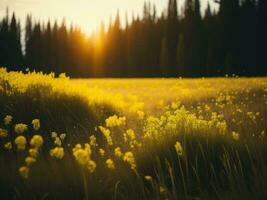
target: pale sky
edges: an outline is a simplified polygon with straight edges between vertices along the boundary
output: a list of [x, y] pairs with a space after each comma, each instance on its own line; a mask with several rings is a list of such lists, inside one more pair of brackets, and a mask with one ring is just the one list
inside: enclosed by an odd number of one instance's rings
[[[123, 19], [127, 11], [130, 19], [132, 13], [142, 13], [143, 5], [146, 0], [0, 0], [0, 18], [5, 15], [6, 7], [10, 7], [9, 8], [10, 15], [14, 10], [16, 14], [21, 20], [23, 26], [27, 14], [31, 13], [34, 19], [42, 21], [46, 21], [50, 18], [52, 20], [56, 19], [61, 21], [64, 17], [68, 25], [71, 23], [81, 27], [83, 31], [87, 33], [91, 33], [97, 29], [102, 21], [106, 24], [108, 24], [110, 16], [115, 17], [118, 8], [120, 10], [120, 14]], [[168, 0], [150, 0], [151, 3], [156, 5], [159, 14], [160, 12], [166, 8]], [[202, 11], [206, 7], [208, 0], [201, 0], [202, 6]], [[184, 0], [178, 0], [179, 8], [183, 5]], [[210, 1], [212, 8], [216, 9], [216, 4], [213, 3], [213, 0]]]

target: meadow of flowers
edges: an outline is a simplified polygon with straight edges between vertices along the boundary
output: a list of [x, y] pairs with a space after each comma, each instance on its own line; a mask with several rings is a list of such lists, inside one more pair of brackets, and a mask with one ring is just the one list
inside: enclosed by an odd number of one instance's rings
[[207, 199], [267, 199], [267, 139], [266, 135], [267, 125], [267, 78], [245, 78], [231, 77], [207, 79], [80, 79], [72, 80], [62, 73], [58, 78], [53, 74], [45, 74], [33, 72], [7, 72], [3, 67], [0, 71], [0, 199], [184, 199], [188, 200]]

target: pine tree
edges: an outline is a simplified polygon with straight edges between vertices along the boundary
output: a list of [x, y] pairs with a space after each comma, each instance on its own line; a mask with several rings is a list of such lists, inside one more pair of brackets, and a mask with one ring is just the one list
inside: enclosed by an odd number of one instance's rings
[[168, 50], [169, 54], [169, 66], [170, 64], [169, 76], [170, 76], [176, 73], [176, 52], [178, 39], [179, 31], [178, 15], [177, 0], [169, 0], [168, 7], [167, 17], [165, 34], [167, 45]]
[[258, 44], [259, 52], [259, 67], [258, 69], [262, 72], [266, 74], [267, 74], [267, 61], [266, 57], [267, 47], [267, 39], [266, 41], [267, 35], [267, 29], [266, 24], [267, 14], [266, 9], [267, 11], [267, 1], [265, 0], [258, 0], [258, 4], [257, 8], [258, 12], [258, 23], [259, 29], [258, 33], [259, 45]]
[[165, 76], [169, 76], [170, 68], [169, 54], [167, 45], [166, 38], [163, 38], [162, 41], [161, 46], [160, 63], [161, 75], [167, 77]]
[[[44, 48], [43, 52], [44, 62], [45, 69], [43, 69], [47, 72], [50, 72], [52, 69], [52, 35], [51, 24], [50, 19], [47, 23], [46, 28], [45, 28], [43, 37], [44, 39], [43, 48]], [[70, 58], [68, 57], [64, 59], [66, 59]]]
[[6, 10], [6, 15], [3, 19], [1, 23], [0, 36], [0, 62], [1, 66], [3, 66], [7, 67], [9, 65], [10, 59], [10, 55], [11, 57], [9, 50], [9, 16], [8, 7]]
[[176, 58], [177, 68], [178, 76], [183, 76], [187, 75], [186, 70], [186, 51], [184, 37], [182, 33], [179, 37], [177, 48], [177, 53]]
[[[220, 3], [219, 1], [220, 5], [218, 16], [219, 19], [218, 24], [220, 30], [219, 35], [219, 40], [221, 41], [219, 49], [220, 49], [219, 56], [220, 58], [219, 63], [223, 70], [223, 73], [228, 73], [230, 70], [232, 73], [236, 73], [240, 68], [240, 58], [238, 58], [238, 47], [240, 43], [239, 42], [240, 27], [239, 18], [238, 20], [240, 13], [239, 4], [239, 0], [221, 0]], [[236, 63], [229, 64], [229, 54], [231, 55], [231, 61], [235, 61]], [[234, 69], [229, 70], [229, 66], [234, 66]], [[225, 62], [226, 63], [228, 63], [228, 66], [225, 66]], [[227, 58], [227, 62], [226, 61]]]
[[19, 67], [22, 63], [22, 56], [21, 47], [20, 28], [20, 24], [18, 23], [17, 22], [15, 15], [15, 13], [13, 13], [11, 20], [9, 34], [9, 40], [10, 38], [9, 45], [9, 52], [10, 56], [9, 65], [15, 70], [19, 70]]
[[32, 69], [33, 69], [33, 61], [32, 59], [34, 55], [33, 55], [34, 53], [32, 36], [33, 32], [32, 34], [33, 29], [32, 18], [30, 15], [27, 15], [26, 19], [25, 36], [25, 57], [26, 67]]

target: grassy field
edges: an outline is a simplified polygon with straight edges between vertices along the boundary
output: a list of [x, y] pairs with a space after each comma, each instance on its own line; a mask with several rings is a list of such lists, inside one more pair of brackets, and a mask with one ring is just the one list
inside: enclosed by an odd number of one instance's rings
[[235, 77], [203, 79], [70, 79], [63, 74], [56, 78], [53, 74], [10, 72], [0, 68], [0, 199], [183, 199], [187, 200], [226, 199], [252, 199], [263, 200], [267, 199], [267, 138], [265, 133], [267, 129], [267, 78], [241, 78]]

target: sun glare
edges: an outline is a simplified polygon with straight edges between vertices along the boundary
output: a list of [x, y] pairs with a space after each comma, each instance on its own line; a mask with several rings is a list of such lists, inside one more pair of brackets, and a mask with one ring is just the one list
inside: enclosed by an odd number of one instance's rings
[[[60, 21], [64, 19], [69, 27], [72, 23], [73, 24], [82, 28], [83, 32], [90, 34], [98, 29], [102, 21], [106, 26], [110, 23], [110, 20], [114, 19], [117, 12], [119, 10], [121, 18], [122, 24], [125, 24], [124, 18], [127, 12], [130, 21], [132, 15], [142, 14], [143, 8], [143, 4], [146, 0], [129, 0], [125, 1], [121, 0], [59, 0], [56, 1], [52, 0], [47, 0], [43, 1], [39, 0], [8, 0], [2, 0], [0, 3], [0, 16], [4, 16], [6, 11], [7, 6], [11, 12], [16, 11], [16, 15], [24, 22], [27, 14], [32, 14], [35, 20], [39, 21], [56, 20]], [[166, 7], [167, 1], [159, 0], [150, 0], [151, 3], [156, 5], [158, 13], [159, 15]], [[184, 3], [184, 0], [177, 2], [181, 10]], [[206, 6], [208, 0], [203, 0], [203, 11]], [[216, 8], [216, 3], [211, 2], [212, 7]]]

